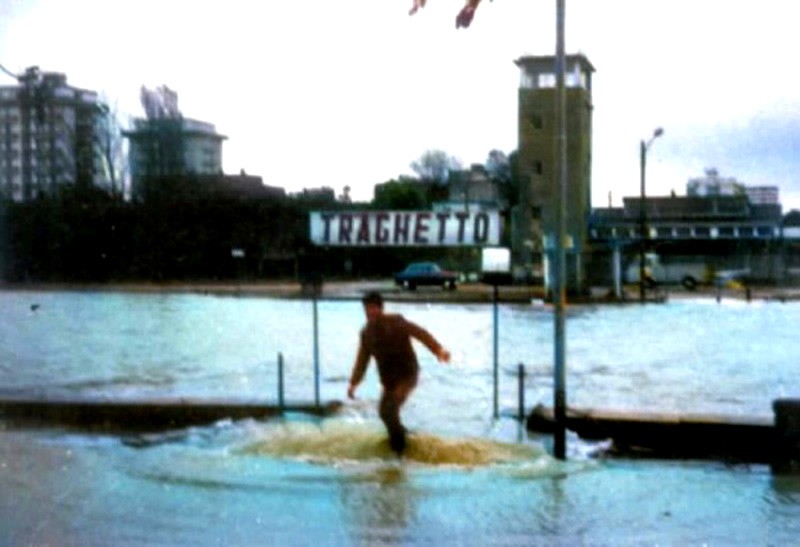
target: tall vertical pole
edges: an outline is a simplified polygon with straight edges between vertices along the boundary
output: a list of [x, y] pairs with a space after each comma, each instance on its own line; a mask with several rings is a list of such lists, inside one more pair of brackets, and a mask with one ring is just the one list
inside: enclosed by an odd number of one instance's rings
[[498, 322], [498, 285], [496, 281], [493, 285], [493, 365], [494, 363], [493, 372], [494, 389], [493, 396], [493, 407], [494, 411], [493, 415], [495, 420], [499, 418], [499, 378], [498, 347], [498, 337], [499, 333]]
[[646, 272], [645, 251], [647, 235], [645, 202], [646, 196], [646, 161], [647, 145], [643, 139], [640, 143], [640, 197], [639, 220], [639, 295], [640, 303], [644, 303], [646, 299]]
[[278, 357], [278, 404], [280, 412], [283, 413], [285, 408], [284, 391], [284, 361], [283, 354], [279, 352]]
[[619, 242], [615, 240], [613, 243], [613, 252], [612, 256], [613, 266], [614, 292], [615, 297], [618, 299], [622, 298], [622, 266], [621, 251]]
[[524, 364], [520, 363], [518, 365], [518, 418], [521, 424], [525, 419], [525, 394], [524, 390], [525, 382], [525, 369]]
[[640, 198], [639, 221], [639, 231], [640, 235], [639, 246], [639, 283], [640, 303], [646, 302], [646, 284], [647, 280], [646, 269], [645, 252], [648, 246], [649, 230], [647, 226], [646, 205], [646, 159], [648, 149], [655, 139], [663, 135], [664, 130], [660, 127], [654, 130], [652, 137], [646, 142], [641, 139], [640, 146]]
[[565, 219], [566, 215], [567, 157], [565, 71], [566, 73], [565, 44], [565, 0], [557, 0], [556, 61], [556, 111], [558, 159], [557, 164], [558, 182], [557, 205], [555, 212], [556, 230], [554, 260], [554, 276], [553, 292], [555, 307], [554, 341], [555, 345], [554, 387], [554, 416], [555, 420], [554, 455], [557, 459], [566, 460], [566, 399], [565, 348], [565, 319], [566, 281], [565, 252], [564, 248], [566, 236]]
[[318, 288], [315, 286], [313, 290], [313, 334], [314, 342], [313, 346], [314, 374], [314, 396], [315, 404], [318, 408], [320, 405], [320, 381], [319, 358], [319, 343], [318, 320]]

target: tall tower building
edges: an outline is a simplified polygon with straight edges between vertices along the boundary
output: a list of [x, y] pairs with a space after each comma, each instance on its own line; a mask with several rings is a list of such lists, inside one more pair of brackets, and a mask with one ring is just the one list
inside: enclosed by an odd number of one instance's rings
[[[559, 196], [559, 184], [557, 172], [559, 130], [556, 118], [556, 80], [554, 56], [526, 56], [515, 61], [521, 72], [518, 117], [518, 146], [520, 185], [519, 208], [515, 216], [515, 227], [512, 245], [516, 267], [527, 273], [541, 271], [547, 284], [549, 277], [548, 249], [552, 249], [557, 231], [555, 220]], [[591, 84], [594, 68], [583, 54], [567, 55], [565, 84], [566, 104], [567, 178], [566, 199], [566, 287], [569, 292], [585, 291], [585, 271], [588, 254], [588, 222], [591, 206], [592, 95]]]
[[95, 145], [98, 123], [102, 111], [96, 92], [75, 88], [67, 85], [65, 74], [40, 71], [38, 67], [31, 67], [18, 77], [18, 85], [0, 87], [0, 194], [17, 201], [27, 201], [42, 193], [50, 193], [60, 184], [100, 184], [101, 171]]

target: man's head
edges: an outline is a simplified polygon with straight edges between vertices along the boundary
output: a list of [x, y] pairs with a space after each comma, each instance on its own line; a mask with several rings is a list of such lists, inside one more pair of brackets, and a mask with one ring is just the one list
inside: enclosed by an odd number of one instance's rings
[[379, 292], [368, 292], [362, 299], [362, 302], [368, 321], [372, 321], [380, 316], [383, 312], [383, 299]]

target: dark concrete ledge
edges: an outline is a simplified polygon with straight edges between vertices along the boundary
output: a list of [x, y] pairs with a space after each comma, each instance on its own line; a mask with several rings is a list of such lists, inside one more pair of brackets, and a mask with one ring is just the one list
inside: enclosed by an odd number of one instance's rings
[[[773, 463], [776, 458], [778, 436], [773, 421], [769, 419], [707, 415], [641, 413], [595, 410], [567, 409], [566, 428], [586, 440], [613, 440], [612, 448], [603, 454], [611, 456], [642, 457], [673, 459], [714, 459], [729, 462], [754, 463]], [[532, 431], [550, 433], [555, 430], [554, 410], [539, 405], [527, 417], [527, 428]]]
[[95, 431], [112, 432], [154, 432], [210, 424], [221, 420], [262, 419], [278, 416], [285, 412], [297, 412], [320, 416], [327, 416], [335, 413], [343, 404], [337, 400], [317, 406], [313, 403], [298, 403], [281, 406], [259, 402], [249, 402], [222, 400], [178, 399], [123, 401], [54, 399], [43, 400], [15, 398], [5, 398], [0, 401], [0, 423], [10, 427], [56, 425]]

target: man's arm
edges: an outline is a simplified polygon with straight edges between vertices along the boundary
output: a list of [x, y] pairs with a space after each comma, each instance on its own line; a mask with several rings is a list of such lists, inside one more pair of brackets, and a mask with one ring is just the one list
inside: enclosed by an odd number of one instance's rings
[[347, 393], [348, 397], [352, 399], [355, 398], [355, 390], [357, 386], [363, 379], [370, 357], [369, 353], [364, 342], [364, 335], [362, 331], [357, 356], [352, 371]]
[[450, 353], [425, 329], [414, 323], [404, 319], [409, 335], [415, 338], [424, 344], [437, 358], [441, 362], [447, 363], [450, 359]]

